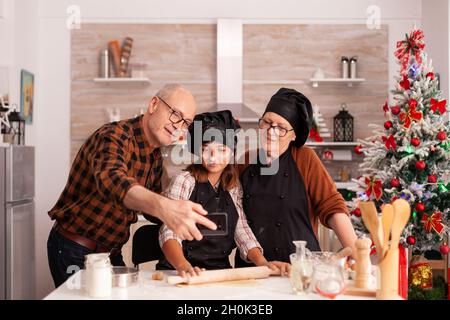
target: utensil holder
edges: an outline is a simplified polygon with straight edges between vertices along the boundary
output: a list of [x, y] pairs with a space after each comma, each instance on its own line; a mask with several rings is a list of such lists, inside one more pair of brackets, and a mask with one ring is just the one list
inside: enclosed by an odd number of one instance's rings
[[379, 264], [378, 274], [379, 284], [376, 294], [376, 300], [395, 300], [400, 299], [398, 292], [399, 261], [399, 248], [391, 248], [387, 253], [383, 260]]

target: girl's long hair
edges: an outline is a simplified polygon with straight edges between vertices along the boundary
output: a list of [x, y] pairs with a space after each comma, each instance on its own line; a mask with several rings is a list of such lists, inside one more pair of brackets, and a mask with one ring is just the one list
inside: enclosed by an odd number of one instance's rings
[[[237, 186], [239, 177], [239, 172], [236, 164], [229, 163], [224, 169], [221, 175], [220, 180], [220, 185], [224, 191], [225, 190], [229, 191]], [[186, 169], [186, 171], [189, 171], [196, 181], [203, 183], [208, 182], [208, 172], [206, 168], [201, 164], [190, 164]]]

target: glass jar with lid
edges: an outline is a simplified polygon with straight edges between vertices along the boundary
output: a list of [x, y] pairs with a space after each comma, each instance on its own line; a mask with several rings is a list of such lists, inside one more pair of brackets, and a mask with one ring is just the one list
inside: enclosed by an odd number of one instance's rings
[[107, 297], [111, 295], [112, 287], [112, 268], [109, 256], [109, 253], [93, 253], [85, 256], [86, 282], [86, 291], [90, 297], [99, 298]]

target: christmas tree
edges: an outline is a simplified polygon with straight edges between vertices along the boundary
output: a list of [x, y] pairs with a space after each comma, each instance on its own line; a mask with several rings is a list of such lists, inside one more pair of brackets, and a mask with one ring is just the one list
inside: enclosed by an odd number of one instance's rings
[[331, 134], [326, 126], [326, 124], [322, 114], [321, 113], [318, 105], [313, 106], [313, 117], [312, 126], [310, 130], [309, 139], [312, 142], [322, 142], [325, 140], [322, 138], [327, 138], [331, 137]]
[[442, 99], [438, 84], [438, 80], [424, 50], [425, 44], [422, 30], [414, 28], [404, 41], [398, 41], [395, 55], [400, 66], [400, 72], [396, 79], [396, 87], [392, 92], [395, 103], [390, 106], [386, 103], [382, 108], [386, 118], [385, 126], [373, 125], [375, 135], [363, 140], [359, 140], [364, 159], [360, 167], [361, 176], [353, 181], [357, 183], [356, 196], [351, 218], [358, 236], [369, 234], [362, 222], [357, 205], [358, 201], [374, 201], [380, 213], [382, 204], [391, 203], [399, 197], [409, 201], [412, 211], [410, 220], [402, 235], [401, 244], [412, 249], [413, 254], [422, 254], [426, 251], [440, 246], [442, 254], [448, 253], [448, 245], [444, 242], [449, 229], [450, 209], [450, 165], [449, 116], [446, 100]]

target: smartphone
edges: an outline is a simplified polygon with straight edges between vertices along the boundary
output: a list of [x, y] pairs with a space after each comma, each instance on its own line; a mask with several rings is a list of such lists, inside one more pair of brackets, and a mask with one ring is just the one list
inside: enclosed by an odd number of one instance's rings
[[205, 236], [226, 236], [228, 233], [227, 222], [228, 224], [227, 213], [225, 212], [211, 212], [213, 213], [208, 213], [205, 217], [209, 219], [216, 224], [217, 228], [216, 230], [212, 230], [200, 224], [196, 224], [201, 233]]

